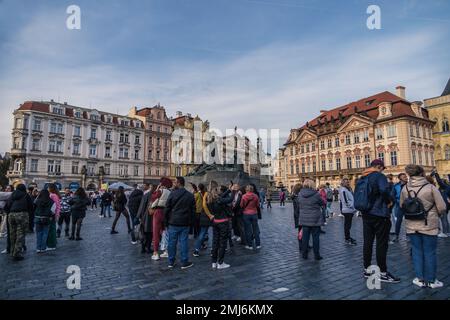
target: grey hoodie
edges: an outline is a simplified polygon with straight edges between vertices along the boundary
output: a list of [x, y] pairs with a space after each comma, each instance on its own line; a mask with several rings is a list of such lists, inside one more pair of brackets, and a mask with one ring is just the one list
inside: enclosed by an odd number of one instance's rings
[[299, 218], [299, 224], [303, 226], [322, 226], [324, 222], [323, 219], [322, 209], [325, 205], [319, 193], [315, 190], [307, 188], [302, 188], [298, 196]]

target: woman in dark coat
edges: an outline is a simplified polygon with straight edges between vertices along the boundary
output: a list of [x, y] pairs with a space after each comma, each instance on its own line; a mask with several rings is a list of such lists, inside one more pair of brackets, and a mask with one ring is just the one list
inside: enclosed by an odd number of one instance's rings
[[152, 253], [151, 247], [152, 241], [152, 236], [153, 224], [152, 217], [150, 214], [149, 210], [151, 206], [152, 202], [151, 203], [152, 196], [156, 190], [156, 185], [151, 185], [148, 192], [143, 195], [138, 211], [137, 215], [140, 221], [140, 229], [141, 247], [142, 245], [141, 253]]
[[299, 223], [302, 227], [303, 236], [302, 239], [302, 255], [304, 259], [308, 259], [308, 246], [310, 235], [312, 235], [313, 241], [313, 249], [316, 261], [322, 259], [319, 252], [319, 242], [320, 228], [324, 221], [322, 212], [324, 206], [326, 205], [317, 190], [314, 181], [310, 179], [306, 179], [303, 183], [303, 188], [300, 190], [298, 198]]
[[[90, 200], [86, 193], [84, 189], [80, 187], [75, 193], [74, 197], [70, 199], [68, 203], [71, 207], [71, 214], [72, 222], [71, 235], [68, 240], [78, 240], [76, 241], [82, 240], [80, 233], [82, 222], [86, 215], [86, 211], [89, 204], [90, 204]], [[76, 238], [74, 237], [76, 233]]]
[[114, 208], [113, 208], [116, 213], [115, 218], [113, 222], [110, 234], [116, 234], [118, 233], [115, 229], [118, 221], [121, 215], [123, 214], [126, 220], [127, 225], [128, 229], [128, 233], [132, 233], [132, 230], [130, 222], [130, 216], [126, 208], [126, 205], [128, 201], [125, 194], [124, 189], [121, 185], [115, 195], [114, 204]]

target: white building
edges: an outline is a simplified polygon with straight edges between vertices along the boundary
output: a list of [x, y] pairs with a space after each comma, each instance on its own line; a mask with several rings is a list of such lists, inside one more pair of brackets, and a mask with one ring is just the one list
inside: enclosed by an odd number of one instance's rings
[[142, 183], [144, 172], [144, 125], [142, 121], [125, 116], [117, 115], [96, 110], [67, 105], [52, 101], [46, 102], [27, 101], [14, 111], [14, 126], [12, 132], [12, 147], [11, 151], [12, 165], [8, 174], [11, 183], [22, 182], [26, 184], [35, 183], [41, 189], [47, 181], [60, 183], [62, 187], [79, 185], [92, 189], [99, 188], [101, 183], [122, 181], [128, 184], [137, 183]]

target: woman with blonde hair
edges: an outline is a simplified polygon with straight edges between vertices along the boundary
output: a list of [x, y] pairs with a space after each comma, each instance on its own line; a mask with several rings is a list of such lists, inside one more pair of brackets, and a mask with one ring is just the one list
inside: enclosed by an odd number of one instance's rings
[[319, 251], [319, 245], [320, 228], [323, 224], [324, 220], [323, 215], [323, 209], [326, 205], [319, 193], [317, 192], [315, 182], [310, 179], [306, 179], [303, 183], [303, 188], [300, 190], [298, 198], [299, 206], [299, 223], [302, 227], [303, 234], [302, 243], [302, 255], [304, 259], [308, 259], [308, 245], [310, 236], [312, 235], [313, 241], [313, 249], [316, 260], [321, 260], [322, 258]]

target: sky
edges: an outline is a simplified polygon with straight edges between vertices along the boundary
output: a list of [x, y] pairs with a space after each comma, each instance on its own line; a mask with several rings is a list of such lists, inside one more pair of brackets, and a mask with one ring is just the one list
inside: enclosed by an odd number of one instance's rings
[[[0, 0], [0, 106], [2, 114], [0, 121], [0, 152], [9, 151], [11, 144], [12, 112], [27, 100], [53, 100], [126, 115], [132, 106], [145, 107], [161, 103], [173, 117], [178, 110], [210, 120], [211, 126], [222, 130], [238, 127], [244, 129], [280, 129], [282, 142], [286, 139], [291, 128], [296, 128], [318, 115], [320, 110], [333, 108], [386, 90], [394, 92], [397, 85], [405, 85], [407, 100], [414, 101], [439, 96], [450, 76], [450, 0], [395, 0], [383, 1], [348, 0], [344, 1], [292, 0], [96, 0]], [[70, 30], [66, 27], [67, 7], [74, 4], [81, 8], [81, 30]], [[379, 5], [381, 12], [381, 30], [368, 30], [366, 23], [369, 16], [366, 11], [369, 5]]]

